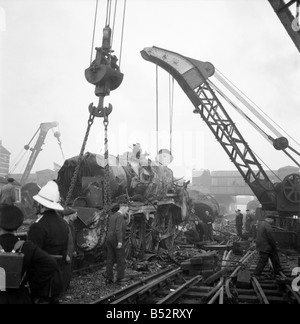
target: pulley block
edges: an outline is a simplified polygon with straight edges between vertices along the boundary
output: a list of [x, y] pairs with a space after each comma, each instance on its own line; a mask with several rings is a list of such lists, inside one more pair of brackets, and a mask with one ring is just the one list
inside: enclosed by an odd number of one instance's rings
[[273, 141], [273, 145], [276, 150], [284, 150], [289, 147], [289, 142], [287, 138], [283, 137], [280, 137], [274, 140]]

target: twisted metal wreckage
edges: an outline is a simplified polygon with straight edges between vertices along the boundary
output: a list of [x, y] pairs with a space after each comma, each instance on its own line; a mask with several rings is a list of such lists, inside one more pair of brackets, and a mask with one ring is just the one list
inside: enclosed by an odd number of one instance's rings
[[[106, 24], [103, 33], [102, 47], [96, 49], [96, 58], [85, 71], [85, 76], [88, 82], [95, 85], [95, 93], [99, 98], [98, 106], [89, 105], [89, 114], [88, 125], [79, 156], [66, 160], [59, 172], [57, 180], [62, 197], [65, 201], [65, 206], [71, 206], [76, 209], [78, 218], [74, 221], [75, 229], [75, 241], [77, 247], [85, 257], [89, 255], [98, 258], [102, 253], [105, 241], [109, 216], [114, 210], [115, 205], [121, 202], [130, 204], [130, 216], [128, 220], [128, 233], [125, 246], [126, 256], [143, 257], [146, 251], [155, 251], [159, 246], [170, 250], [179, 232], [179, 225], [189, 218], [189, 197], [186, 183], [181, 184], [174, 179], [172, 171], [167, 166], [172, 160], [172, 153], [168, 150], [160, 150], [155, 161], [151, 161], [143, 154], [138, 144], [134, 146], [133, 152], [117, 157], [108, 154], [108, 133], [109, 117], [113, 108], [111, 104], [104, 106], [104, 98], [109, 95], [111, 91], [117, 89], [122, 82], [123, 78], [118, 61], [111, 48], [113, 32], [109, 25], [110, 19], [110, 1], [108, 1]], [[88, 152], [84, 153], [90, 130], [95, 118], [103, 118], [104, 130], [104, 156]], [[210, 201], [205, 208], [213, 212], [218, 209]], [[199, 202], [206, 204], [205, 199]]]

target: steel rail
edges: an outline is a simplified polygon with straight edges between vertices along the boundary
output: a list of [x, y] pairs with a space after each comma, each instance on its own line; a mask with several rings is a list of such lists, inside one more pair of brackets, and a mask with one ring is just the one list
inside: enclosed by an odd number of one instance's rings
[[197, 276], [191, 279], [178, 288], [174, 291], [173, 291], [169, 294], [157, 302], [156, 304], [169, 304], [173, 303], [177, 300], [190, 288], [194, 286], [202, 280], [204, 278], [200, 275], [197, 275]]
[[[145, 278], [133, 284], [122, 289], [107, 295], [91, 303], [92, 304], [109, 304], [115, 301], [115, 300], [119, 300], [124, 297], [129, 295], [132, 291], [136, 291], [138, 289], [144, 288], [145, 286], [159, 278], [169, 273], [174, 267], [171, 266], [159, 272]], [[178, 271], [178, 268], [175, 270]]]
[[[240, 265], [236, 267], [236, 268], [227, 280], [226, 279], [225, 286], [225, 291], [228, 299], [233, 299], [233, 297], [231, 293], [229, 285], [231, 281], [236, 275], [241, 268], [241, 265]], [[239, 263], [243, 264], [244, 263], [257, 252], [255, 250], [251, 252], [251, 247], [250, 250], [240, 259]]]
[[142, 295], [148, 294], [156, 287], [160, 285], [165, 281], [183, 272], [180, 268], [178, 268], [160, 277], [156, 280], [150, 282], [143, 286], [131, 291], [130, 292], [111, 302], [111, 304], [120, 304], [128, 300], [138, 299], [138, 300], [142, 299]]
[[252, 285], [261, 304], [270, 304], [262, 288], [261, 287], [260, 283], [258, 282], [257, 278], [253, 277], [252, 280]]

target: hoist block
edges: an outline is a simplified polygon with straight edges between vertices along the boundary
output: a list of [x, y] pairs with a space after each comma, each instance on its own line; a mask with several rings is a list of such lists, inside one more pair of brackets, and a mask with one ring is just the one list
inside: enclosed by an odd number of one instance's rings
[[100, 118], [108, 117], [111, 113], [113, 108], [111, 104], [108, 105], [108, 107], [101, 107], [100, 109], [98, 105], [97, 109], [94, 105], [93, 107], [93, 103], [92, 102], [89, 106], [89, 110], [90, 114], [94, 115], [96, 117], [102, 117]]
[[124, 76], [121, 72], [114, 70], [111, 66], [102, 64], [96, 68], [89, 67], [89, 68], [85, 70], [85, 74], [86, 80], [90, 83], [95, 85], [96, 86], [104, 86], [108, 83], [110, 90], [113, 90], [119, 87], [123, 80], [123, 76]]

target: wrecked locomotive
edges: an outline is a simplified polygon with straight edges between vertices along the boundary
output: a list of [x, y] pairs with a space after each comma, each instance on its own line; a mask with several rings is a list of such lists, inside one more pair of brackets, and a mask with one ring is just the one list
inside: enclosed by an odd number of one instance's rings
[[[74, 234], [76, 248], [84, 258], [98, 259], [102, 257], [106, 235], [108, 215], [105, 211], [105, 196], [109, 187], [110, 204], [111, 212], [115, 211], [113, 207], [125, 202], [129, 203], [130, 207], [125, 248], [127, 258], [134, 257], [142, 259], [147, 251], [156, 251], [159, 247], [168, 249], [172, 247], [177, 236], [180, 232], [179, 226], [189, 218], [189, 197], [186, 183], [180, 183], [174, 179], [172, 170], [167, 165], [167, 160], [173, 157], [165, 150], [161, 150], [155, 161], [148, 160], [146, 155], [141, 154], [140, 145], [135, 145], [133, 151], [117, 157], [109, 155], [109, 176], [108, 187], [105, 182], [105, 161], [103, 156], [87, 152], [81, 161], [74, 188], [70, 198], [69, 206], [76, 210], [77, 216], [74, 222]], [[74, 157], [67, 160], [59, 171], [57, 179], [62, 199], [66, 199], [69, 193], [70, 184], [78, 162], [78, 157]]]

